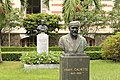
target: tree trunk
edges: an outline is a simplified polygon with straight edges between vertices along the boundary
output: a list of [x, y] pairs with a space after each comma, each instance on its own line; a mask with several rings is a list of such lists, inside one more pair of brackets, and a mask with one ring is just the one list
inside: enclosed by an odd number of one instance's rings
[[32, 47], [36, 46], [35, 45], [35, 41], [34, 38], [35, 39], [33, 35], [32, 37], [33, 41], [32, 39]]
[[9, 46], [8, 44], [9, 48], [11, 44], [9, 43], [11, 42], [10, 39], [10, 30], [8, 33], [8, 42]]
[[1, 47], [2, 35], [1, 30], [3, 29], [0, 29], [0, 62], [2, 62], [2, 58], [1, 54], [2, 50], [1, 52]]

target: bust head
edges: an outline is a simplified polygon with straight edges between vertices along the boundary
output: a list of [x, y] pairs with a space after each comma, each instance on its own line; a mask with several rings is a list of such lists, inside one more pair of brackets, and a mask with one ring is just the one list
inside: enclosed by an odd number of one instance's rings
[[45, 25], [45, 20], [40, 20], [41, 25]]
[[77, 38], [79, 28], [80, 24], [80, 22], [78, 21], [71, 21], [69, 24], [69, 28], [71, 37], [73, 38]]
[[47, 32], [48, 29], [46, 25], [45, 24], [45, 20], [40, 20], [40, 24], [41, 23], [37, 28], [40, 32]]

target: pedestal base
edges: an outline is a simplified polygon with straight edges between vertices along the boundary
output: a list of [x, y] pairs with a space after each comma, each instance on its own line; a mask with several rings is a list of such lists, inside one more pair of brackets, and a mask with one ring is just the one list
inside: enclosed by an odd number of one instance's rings
[[89, 80], [89, 59], [91, 59], [87, 56], [61, 56], [60, 59], [60, 80]]

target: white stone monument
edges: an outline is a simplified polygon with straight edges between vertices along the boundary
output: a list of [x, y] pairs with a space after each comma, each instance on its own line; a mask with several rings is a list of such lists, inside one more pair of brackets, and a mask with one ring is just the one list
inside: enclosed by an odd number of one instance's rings
[[41, 33], [37, 35], [37, 52], [40, 53], [44, 52], [48, 53], [48, 46], [49, 46], [48, 42], [48, 38], [49, 38], [47, 34], [43, 33]]
[[40, 30], [40, 34], [37, 35], [37, 51], [40, 55], [43, 51], [44, 52], [48, 53], [49, 43], [49, 38], [47, 34], [44, 32], [47, 32], [47, 28], [48, 29], [46, 25], [43, 23], [46, 21], [42, 20], [41, 21], [41, 25], [38, 26], [37, 29]]

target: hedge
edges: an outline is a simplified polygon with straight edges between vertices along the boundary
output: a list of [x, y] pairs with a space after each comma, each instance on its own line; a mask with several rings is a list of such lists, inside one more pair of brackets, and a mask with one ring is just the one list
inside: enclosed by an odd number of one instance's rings
[[2, 53], [2, 60], [5, 61], [20, 61], [20, 59], [19, 59], [22, 55], [22, 53], [15, 52], [13, 53], [9, 52], [7, 53]]
[[[2, 47], [1, 50], [3, 52], [10, 52], [23, 51], [36, 51], [36, 47]], [[97, 46], [89, 46], [84, 50], [87, 51], [101, 51], [101, 47]], [[62, 49], [57, 46], [52, 46], [54, 47], [49, 47], [49, 51], [62, 51]]]
[[[36, 51], [36, 47], [3, 47], [1, 48], [2, 52], [2, 57], [3, 61], [19, 61], [20, 56], [21, 58], [22, 53], [34, 51]], [[88, 55], [89, 57], [90, 55], [90, 59], [101, 59], [101, 53], [102, 55], [101, 47], [95, 46], [88, 46], [85, 50]], [[49, 47], [49, 51], [62, 51], [62, 49], [57, 46], [52, 46], [54, 47]]]
[[86, 51], [86, 54], [91, 57], [89, 58], [92, 60], [102, 59], [101, 53], [102, 55], [103, 51]]
[[[10, 52], [23, 51], [36, 51], [37, 50], [36, 47], [2, 47], [1, 50], [3, 52]], [[49, 47], [49, 50], [52, 51], [62, 51], [61, 48], [60, 48], [56, 46], [52, 47]]]
[[[23, 54], [26, 52], [2, 52], [2, 57], [3, 61], [19, 61], [19, 59], [22, 55]], [[86, 51], [86, 54], [91, 57], [89, 58], [92, 60], [98, 59], [102, 59], [101, 55], [102, 53], [102, 51]], [[29, 51], [28, 53], [30, 53]], [[61, 53], [62, 53], [62, 52], [61, 51]]]
[[36, 47], [2, 47], [1, 50], [3, 52], [10, 52], [23, 51], [36, 51]]
[[87, 51], [101, 51], [101, 47], [99, 46], [89, 46], [84, 50]]

